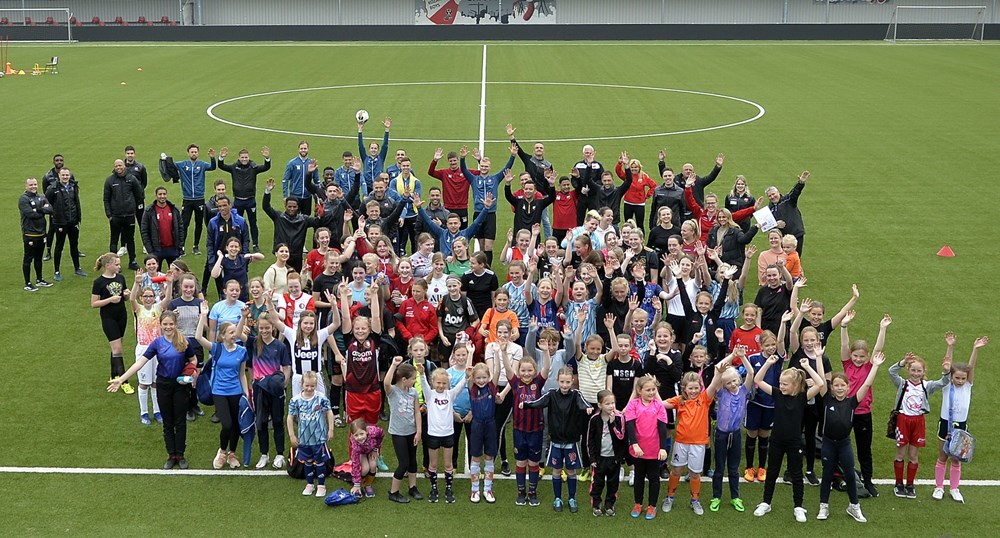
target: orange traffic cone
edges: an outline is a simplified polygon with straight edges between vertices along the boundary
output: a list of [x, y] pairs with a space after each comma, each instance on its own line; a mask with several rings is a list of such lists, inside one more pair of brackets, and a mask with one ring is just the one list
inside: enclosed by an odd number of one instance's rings
[[944, 257], [954, 257], [955, 254], [949, 245], [945, 245], [937, 252], [937, 256]]
[[16, 74], [16, 71], [13, 70], [10, 62], [6, 62], [5, 70], [5, 74], [10, 75]]

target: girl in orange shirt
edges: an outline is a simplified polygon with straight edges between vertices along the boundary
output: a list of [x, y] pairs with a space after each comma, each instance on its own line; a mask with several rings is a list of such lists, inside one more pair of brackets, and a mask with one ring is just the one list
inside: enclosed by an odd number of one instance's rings
[[519, 333], [519, 323], [517, 315], [511, 310], [508, 307], [510, 300], [509, 294], [505, 289], [501, 289], [496, 292], [494, 299], [493, 307], [486, 310], [482, 317], [482, 321], [478, 329], [480, 333], [485, 339], [485, 343], [491, 343], [496, 341], [496, 332], [497, 324], [504, 319], [510, 322], [512, 328], [510, 337], [511, 341], [517, 340]]

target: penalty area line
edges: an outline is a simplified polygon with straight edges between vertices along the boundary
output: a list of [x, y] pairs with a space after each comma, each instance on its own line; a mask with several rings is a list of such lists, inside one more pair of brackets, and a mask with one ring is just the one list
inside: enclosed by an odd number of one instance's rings
[[[202, 469], [173, 470], [130, 468], [92, 468], [70, 467], [27, 467], [5, 466], [0, 468], [0, 473], [17, 474], [67, 474], [90, 475], [158, 475], [181, 476], [229, 476], [288, 477], [286, 470], [224, 470]], [[977, 487], [995, 487], [1000, 486], [1000, 480], [962, 480], [962, 486]], [[934, 480], [928, 479], [921, 479], [914, 481], [917, 486], [935, 486]], [[876, 479], [872, 481], [879, 485], [894, 485], [894, 479]], [[494, 480], [511, 480], [516, 478], [503, 476], [498, 473]], [[377, 473], [377, 477], [388, 478], [392, 477], [392, 472]], [[456, 473], [456, 477], [468, 478], [468, 473]], [[713, 479], [706, 477], [702, 477], [702, 482], [708, 482]]]

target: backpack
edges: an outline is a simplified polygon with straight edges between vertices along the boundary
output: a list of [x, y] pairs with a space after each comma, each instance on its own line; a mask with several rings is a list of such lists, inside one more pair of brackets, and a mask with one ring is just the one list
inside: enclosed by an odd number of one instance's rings
[[330, 493], [325, 497], [324, 501], [327, 506], [336, 506], [356, 504], [359, 499], [348, 490], [341, 488]]
[[221, 349], [221, 344], [215, 344], [212, 349], [210, 360], [206, 361], [199, 376], [199, 379], [203, 378], [207, 381], [199, 382], [196, 387], [197, 396], [198, 402], [204, 405], [214, 405], [214, 399], [212, 394], [213, 374], [213, 369], [218, 355], [216, 350]]
[[[287, 463], [287, 473], [290, 477], [301, 480], [305, 480], [305, 464], [296, 459], [296, 448], [290, 448]], [[323, 448], [328, 452], [329, 456], [324, 465], [325, 470], [324, 473], [327, 477], [332, 476], [335, 463], [332, 452], [329, 452], [328, 446]]]

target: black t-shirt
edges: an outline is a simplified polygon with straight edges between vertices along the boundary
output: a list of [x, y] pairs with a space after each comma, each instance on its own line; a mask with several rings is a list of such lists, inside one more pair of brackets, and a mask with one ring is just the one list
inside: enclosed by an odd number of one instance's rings
[[[312, 288], [314, 292], [319, 292], [320, 301], [327, 302], [325, 291], [329, 291], [332, 296], [337, 297], [337, 289], [343, 277], [341, 274], [337, 274], [329, 275], [322, 273], [314, 280]], [[319, 317], [319, 326], [326, 327], [330, 322], [330, 308], [323, 308], [317, 307], [316, 311]]]
[[766, 286], [759, 288], [754, 303], [762, 309], [761, 320], [761, 327], [766, 330], [769, 330], [776, 334], [780, 326], [782, 314], [790, 309], [790, 290], [783, 285], [773, 288]]
[[496, 275], [491, 271], [487, 269], [482, 275], [477, 275], [471, 271], [467, 272], [461, 277], [462, 287], [462, 291], [466, 293], [468, 298], [477, 312], [485, 313], [488, 309], [492, 307], [492, 293], [500, 288]]
[[114, 296], [122, 296], [121, 302], [115, 303], [108, 303], [100, 308], [100, 313], [102, 317], [109, 317], [126, 316], [127, 310], [128, 299], [123, 296], [124, 292], [127, 288], [125, 279], [120, 273], [111, 278], [107, 278], [102, 274], [95, 279], [92, 289], [92, 294], [98, 296], [100, 300], [108, 299]]
[[[814, 327], [818, 333], [822, 346], [826, 347], [828, 339], [833, 332], [832, 320], [823, 321], [820, 325]], [[800, 339], [801, 337], [801, 331], [808, 327], [813, 326], [804, 322], [800, 328]]]
[[788, 444], [801, 444], [801, 426], [807, 401], [805, 390], [793, 396], [786, 396], [781, 393], [779, 388], [776, 384], [772, 389], [772, 397], [775, 403], [774, 412], [774, 423], [771, 435], [772, 441], [778, 441]]
[[471, 326], [471, 322], [476, 318], [476, 312], [470, 300], [463, 295], [457, 300], [453, 300], [449, 294], [441, 299], [438, 308], [438, 316], [441, 320], [444, 334], [450, 341], [460, 331], [464, 330]]
[[631, 398], [634, 388], [634, 382], [635, 378], [642, 375], [642, 366], [640, 362], [636, 360], [631, 360], [627, 362], [622, 362], [616, 358], [607, 363], [606, 374], [612, 377], [612, 383], [611, 388], [616, 400], [616, 406], [619, 410], [623, 410]]
[[823, 400], [824, 411], [823, 434], [824, 438], [837, 441], [849, 438], [852, 429], [854, 412], [855, 408], [860, 404], [856, 397], [846, 397], [842, 400], [837, 400], [829, 388]]
[[[799, 361], [803, 358], [807, 358], [809, 361], [809, 365], [815, 370], [817, 365], [817, 361], [808, 357], [805, 351], [800, 348], [793, 355], [791, 361], [791, 367], [797, 368], [805, 372]], [[825, 353], [822, 357], [823, 368], [824, 370], [824, 375], [829, 375], [832, 371], [832, 365], [828, 356]], [[809, 377], [808, 373], [806, 373], [807, 380]]]

